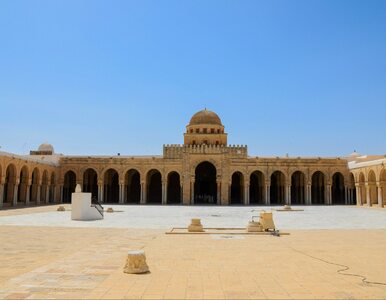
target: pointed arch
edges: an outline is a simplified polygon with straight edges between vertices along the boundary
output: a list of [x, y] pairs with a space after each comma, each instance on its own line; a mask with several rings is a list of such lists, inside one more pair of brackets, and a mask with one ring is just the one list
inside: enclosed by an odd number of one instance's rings
[[62, 194], [63, 203], [71, 203], [71, 200], [72, 194], [75, 190], [76, 184], [76, 174], [74, 171], [70, 170], [66, 172], [64, 177], [63, 196]]
[[22, 203], [27, 204], [27, 195], [29, 192], [28, 186], [29, 176], [29, 171], [27, 165], [25, 165], [21, 168], [20, 175], [20, 180], [18, 192], [19, 192], [18, 198], [18, 202]]
[[251, 173], [250, 178], [250, 204], [264, 204], [265, 185], [265, 181], [264, 174], [260, 171], [255, 171]]
[[151, 169], [147, 174], [147, 203], [152, 204], [161, 204], [162, 202], [162, 177], [161, 172], [155, 169]]
[[93, 204], [98, 198], [98, 176], [96, 170], [92, 168], [89, 168], [84, 171], [83, 176], [83, 192], [90, 193], [92, 194]]
[[345, 204], [345, 194], [344, 177], [342, 173], [338, 172], [337, 172], [333, 175], [332, 180], [332, 204], [335, 205], [341, 205]]
[[131, 204], [139, 204], [141, 199], [141, 179], [139, 171], [136, 169], [131, 169], [126, 172], [125, 177], [125, 187], [126, 185], [125, 194], [125, 202]]
[[38, 168], [36, 167], [35, 167], [32, 173], [31, 179], [30, 194], [30, 201], [33, 203], [38, 204], [40, 201], [40, 192], [39, 188], [40, 182], [40, 172]]
[[284, 205], [285, 203], [285, 174], [280, 171], [274, 171], [271, 176], [270, 197], [270, 203], [273, 205]]
[[322, 171], [317, 171], [313, 173], [312, 177], [311, 198], [312, 204], [320, 205], [325, 204], [325, 176]]
[[13, 205], [14, 194], [15, 190], [16, 181], [17, 177], [16, 172], [16, 168], [14, 164], [9, 164], [6, 169], [5, 174], [5, 181], [4, 186], [3, 201], [4, 205], [9, 206]]
[[300, 205], [304, 205], [305, 203], [305, 175], [303, 172], [299, 171], [295, 171], [291, 176], [291, 204], [296, 205], [296, 204]]
[[244, 194], [244, 178], [242, 173], [238, 171], [237, 171], [232, 174], [231, 185], [230, 205], [239, 205], [243, 204]]
[[167, 187], [167, 203], [170, 204], [181, 204], [181, 187], [180, 176], [178, 172], [172, 171], [168, 174]]
[[203, 161], [196, 166], [195, 173], [194, 196], [194, 202], [198, 204], [217, 204], [217, 170], [214, 164], [208, 161]]
[[105, 172], [104, 177], [104, 196], [103, 198], [105, 203], [119, 203], [119, 176], [118, 172], [114, 169], [110, 168]]

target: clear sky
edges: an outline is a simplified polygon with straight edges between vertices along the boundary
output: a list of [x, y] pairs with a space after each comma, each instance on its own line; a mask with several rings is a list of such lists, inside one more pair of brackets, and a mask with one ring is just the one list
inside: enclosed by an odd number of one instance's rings
[[137, 155], [162, 154], [162, 144], [182, 143], [185, 127], [194, 113], [206, 107], [220, 115], [228, 133], [230, 144], [248, 144], [250, 155], [339, 156], [351, 153], [354, 149], [363, 154], [386, 154], [386, 1], [325, 0], [321, 1], [225, 0], [128, 1], [65, 0], [34, 1], [0, 0], [0, 150], [23, 154], [45, 142], [52, 143], [57, 152], [67, 154], [107, 154]]

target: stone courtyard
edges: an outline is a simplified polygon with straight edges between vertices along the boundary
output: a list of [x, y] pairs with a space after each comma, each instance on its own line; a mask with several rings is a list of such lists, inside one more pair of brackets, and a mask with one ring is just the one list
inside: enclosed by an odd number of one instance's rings
[[[117, 212], [105, 215], [105, 219], [101, 221], [80, 222], [70, 221], [70, 212], [56, 212], [58, 205], [0, 210], [0, 298], [11, 299], [75, 298], [94, 299], [311, 299], [384, 299], [386, 295], [386, 286], [364, 283], [362, 277], [341, 275], [338, 271], [348, 265], [349, 269], [340, 273], [365, 276], [368, 281], [386, 283], [386, 210], [381, 208], [370, 208], [350, 206], [322, 206], [294, 207], [305, 210], [297, 212], [274, 212], [274, 219], [278, 229], [291, 233], [287, 236], [227, 235], [166, 235], [165, 232], [173, 227], [186, 227], [192, 217], [200, 217], [205, 227], [243, 227], [259, 209], [269, 210], [269, 207], [165, 206], [111, 206]], [[151, 273], [142, 275], [123, 274], [127, 250], [144, 249]]]

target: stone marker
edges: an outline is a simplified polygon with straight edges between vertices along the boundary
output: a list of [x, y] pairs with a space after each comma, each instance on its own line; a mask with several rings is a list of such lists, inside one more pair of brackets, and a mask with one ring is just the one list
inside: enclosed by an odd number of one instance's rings
[[191, 224], [188, 228], [188, 232], [204, 232], [203, 227], [201, 223], [201, 220], [199, 219], [191, 219]]
[[57, 211], [61, 211], [59, 212], [65, 211], [65, 207], [63, 206], [59, 206], [57, 209]]
[[124, 273], [131, 274], [141, 274], [149, 272], [149, 268], [146, 262], [146, 258], [145, 253], [143, 250], [135, 250], [133, 251], [129, 251], [128, 254], [126, 265], [124, 269]]
[[263, 228], [261, 224], [259, 223], [261, 222], [250, 221], [247, 228], [247, 232], [262, 232], [263, 230]]
[[107, 210], [107, 213], [113, 213], [114, 212], [113, 208], [109, 207]]

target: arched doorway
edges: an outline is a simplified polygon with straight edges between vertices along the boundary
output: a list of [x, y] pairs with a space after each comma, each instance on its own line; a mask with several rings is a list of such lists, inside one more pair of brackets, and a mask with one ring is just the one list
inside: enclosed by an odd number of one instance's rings
[[125, 202], [127, 203], [134, 204], [138, 204], [140, 203], [141, 195], [141, 189], [140, 174], [137, 170], [133, 169], [127, 171], [125, 176], [126, 192]]
[[264, 174], [260, 171], [254, 171], [250, 176], [250, 204], [264, 204], [264, 189], [265, 185]]
[[231, 191], [231, 195], [230, 204], [233, 205], [238, 205], [243, 204], [244, 184], [243, 176], [241, 172], [236, 172], [232, 174]]
[[15, 189], [16, 179], [16, 167], [12, 164], [11, 164], [7, 167], [6, 172], [6, 174], [4, 186], [4, 194], [3, 203], [7, 205], [12, 205], [13, 203]]
[[148, 192], [147, 197], [147, 203], [154, 204], [162, 204], [162, 178], [161, 173], [157, 170], [153, 169], [148, 172], [147, 177], [147, 183], [148, 187], [147, 192]]
[[181, 202], [181, 191], [180, 176], [178, 173], [173, 171], [168, 174], [167, 196], [167, 203], [170, 204], [180, 204]]
[[215, 166], [211, 163], [206, 161], [201, 163], [196, 167], [195, 174], [194, 199], [195, 204], [217, 204], [217, 181], [216, 183], [217, 176], [217, 172]]
[[345, 204], [345, 192], [344, 179], [343, 175], [339, 172], [338, 172], [333, 175], [332, 182], [332, 204], [335, 205], [341, 205]]
[[304, 173], [300, 171], [297, 171], [292, 174], [291, 179], [291, 204], [294, 205], [304, 205], [305, 203], [305, 177]]
[[380, 183], [382, 191], [381, 190], [382, 199], [382, 203], [384, 207], [386, 204], [386, 169], [382, 169], [384, 170], [381, 170], [380, 179]]
[[76, 184], [76, 174], [72, 171], [67, 171], [65, 174], [64, 178], [63, 193], [63, 203], [71, 203], [71, 198], [72, 194], [75, 190]]
[[48, 176], [48, 171], [46, 170], [44, 170], [42, 178], [41, 192], [40, 195], [40, 202], [41, 204], [48, 203], [48, 191], [49, 187]]
[[312, 176], [312, 185], [311, 190], [312, 204], [320, 205], [321, 204], [325, 204], [325, 177], [323, 173], [319, 171], [316, 171]]
[[350, 173], [350, 204], [356, 205], [357, 203], [357, 198], [355, 182], [354, 174], [352, 173]]
[[97, 201], [98, 199], [98, 178], [97, 173], [94, 169], [90, 168], [88, 168], [83, 174], [83, 192], [90, 193], [92, 194], [92, 198], [93, 202]]
[[18, 192], [19, 192], [18, 198], [18, 202], [22, 203], [26, 203], [27, 199], [27, 193], [29, 193], [28, 187], [28, 183], [29, 177], [28, 179], [29, 173], [28, 175], [28, 170], [27, 166], [23, 166], [20, 173], [20, 180]]
[[359, 175], [359, 192], [361, 205], [367, 204], [366, 194], [365, 183], [365, 177], [363, 173], [361, 172]]
[[49, 203], [54, 203], [55, 201], [56, 196], [55, 194], [56, 178], [55, 174], [53, 171], [51, 175], [50, 186], [49, 199]]
[[30, 201], [33, 203], [37, 204], [40, 200], [40, 193], [39, 188], [40, 174], [39, 169], [35, 168], [32, 173], [32, 177], [30, 189]]
[[105, 203], [119, 203], [119, 176], [117, 171], [113, 169], [110, 169], [105, 172], [104, 181], [104, 198], [103, 198]]
[[281, 205], [285, 204], [285, 175], [280, 171], [275, 171], [271, 176], [270, 198], [270, 201], [272, 205]]
[[376, 178], [375, 172], [372, 170], [371, 169], [368, 175], [368, 184], [370, 200], [370, 204], [373, 205], [378, 203], [377, 195]]

